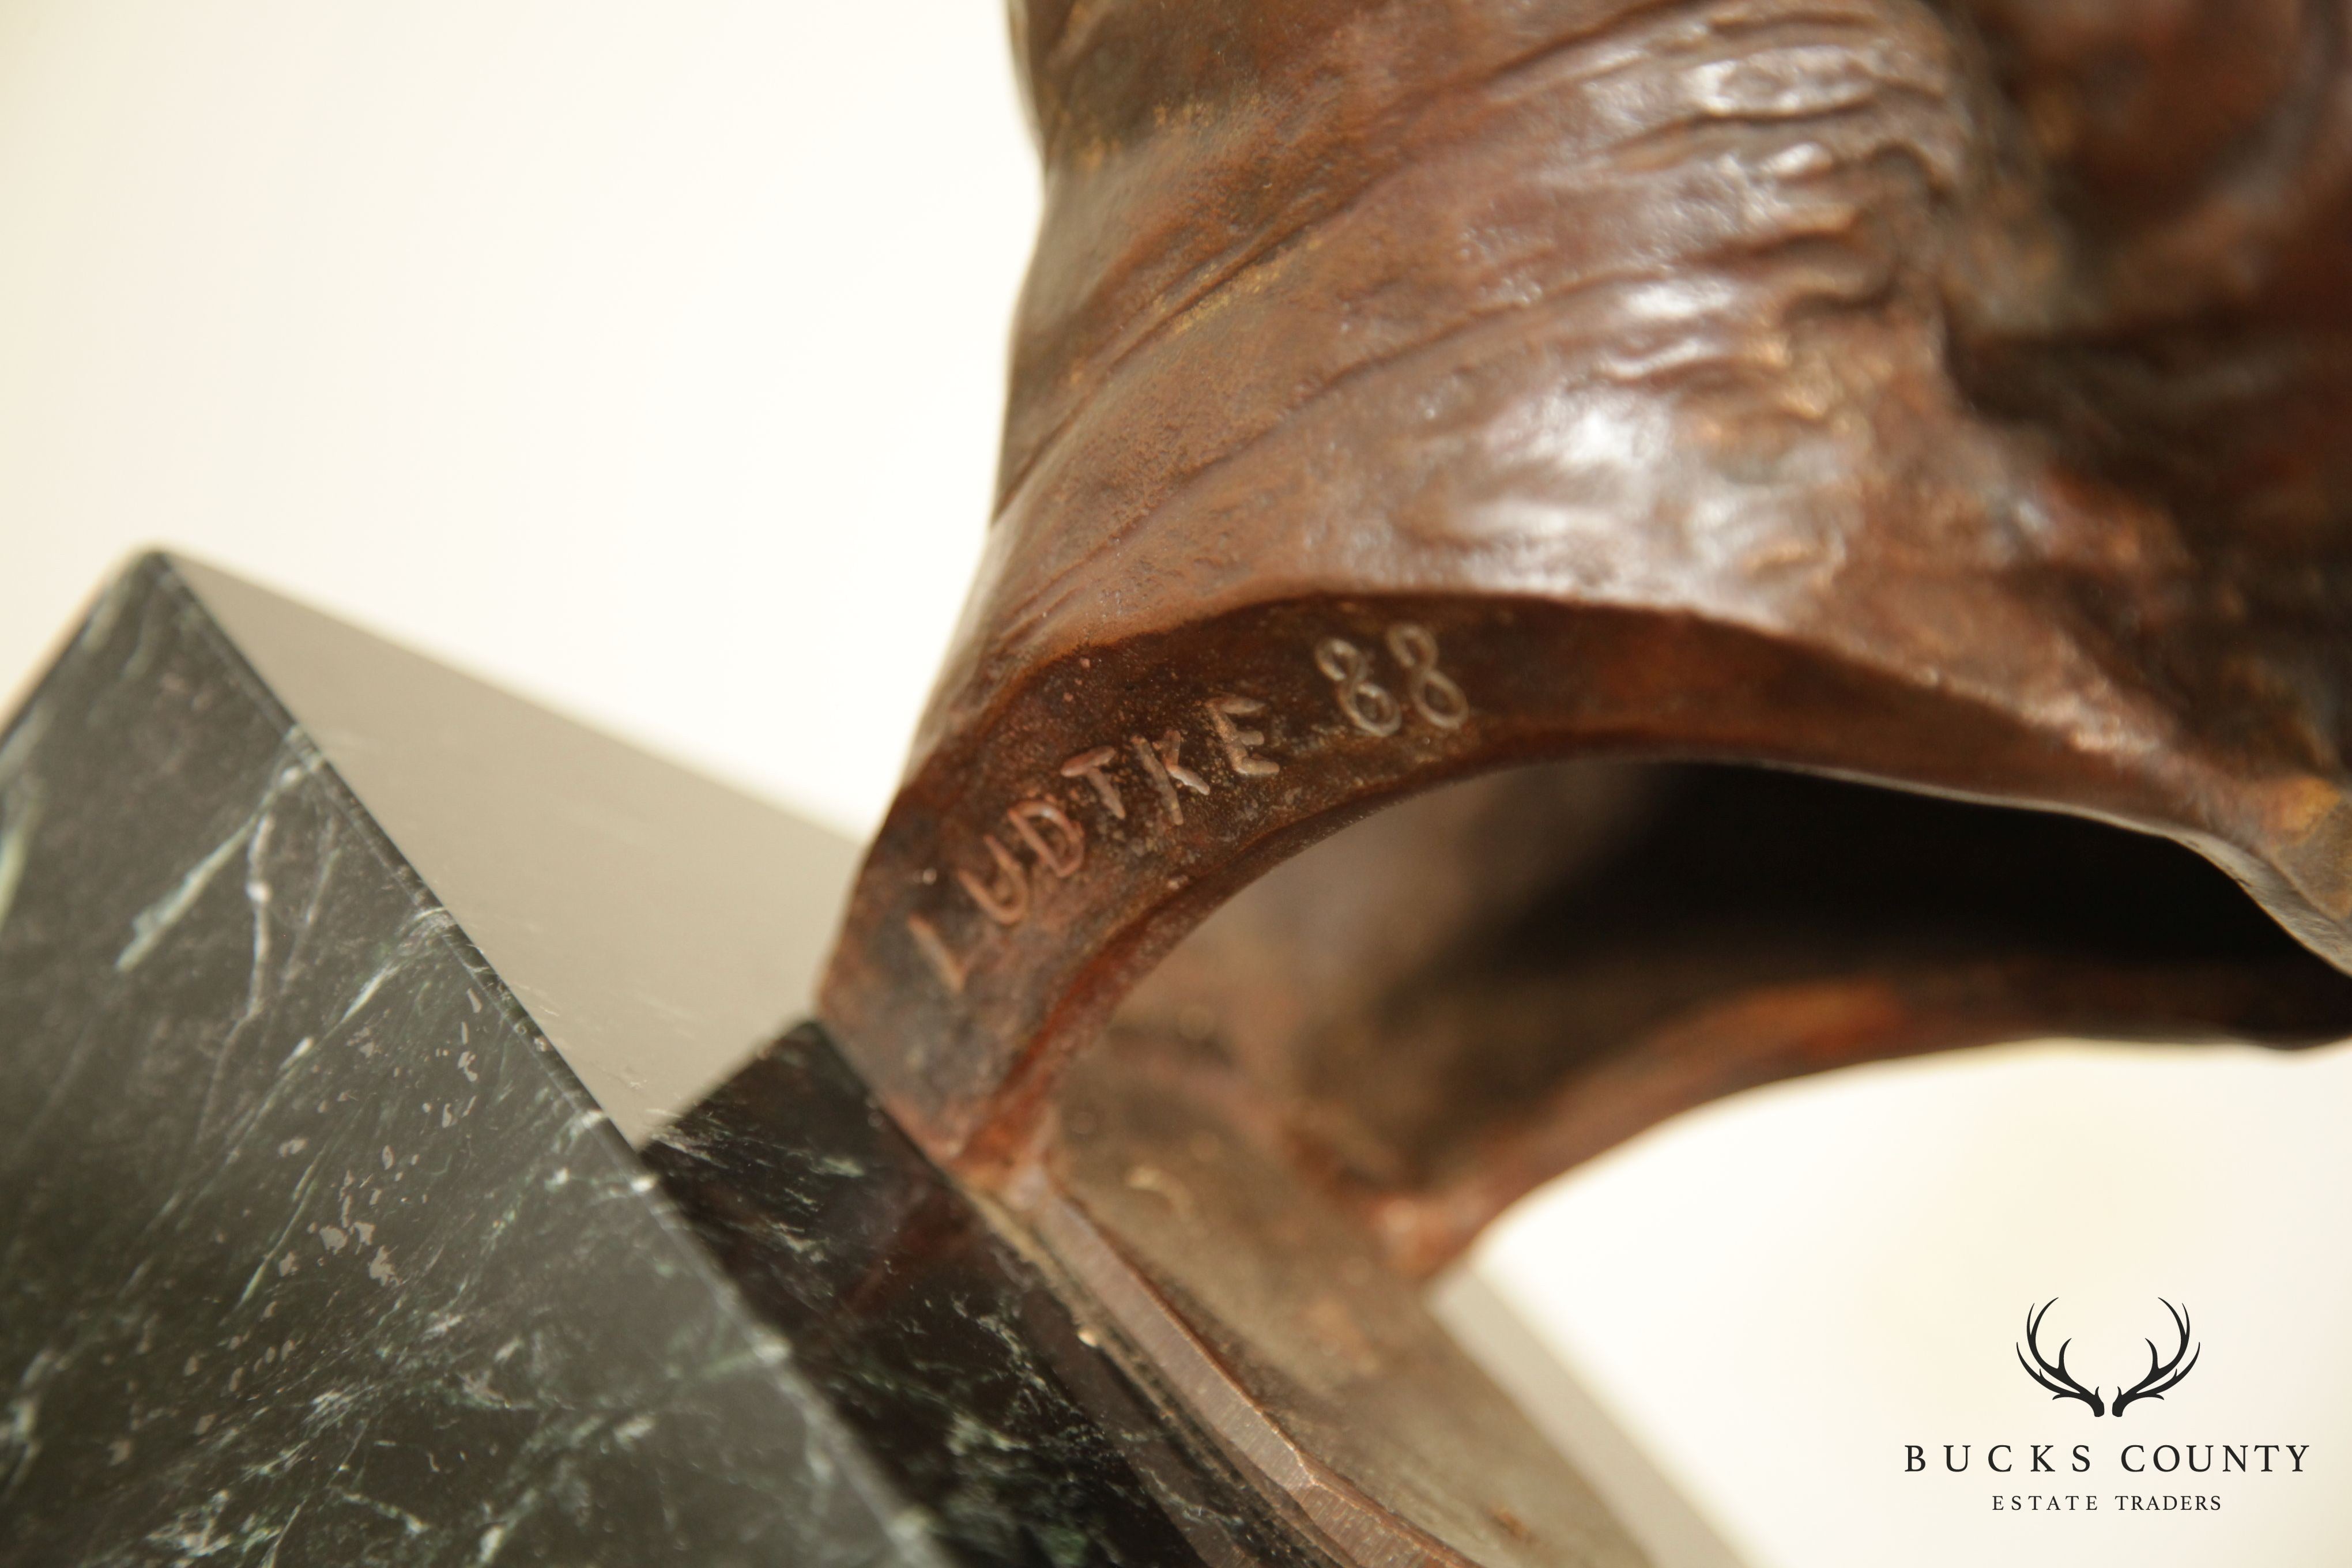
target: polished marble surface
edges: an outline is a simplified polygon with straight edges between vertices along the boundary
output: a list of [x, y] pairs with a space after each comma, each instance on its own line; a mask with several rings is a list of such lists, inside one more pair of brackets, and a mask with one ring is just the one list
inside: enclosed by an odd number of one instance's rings
[[813, 1026], [774, 1038], [814, 957], [761, 959], [790, 921], [829, 921], [839, 877], [822, 851], [790, 861], [791, 819], [205, 568], [150, 556], [117, 581], [0, 741], [0, 1561], [14, 1564], [1307, 1564], [1324, 1560], [1311, 1540], [1123, 1371], [1045, 1267], [907, 1142]]
[[919, 1517], [793, 1367], [786, 1339], [755, 1316], [653, 1190], [656, 1184], [534, 1022], [168, 563], [152, 558], [118, 583], [0, 741], [0, 1560], [12, 1564], [649, 1563], [861, 1564], [938, 1560]]

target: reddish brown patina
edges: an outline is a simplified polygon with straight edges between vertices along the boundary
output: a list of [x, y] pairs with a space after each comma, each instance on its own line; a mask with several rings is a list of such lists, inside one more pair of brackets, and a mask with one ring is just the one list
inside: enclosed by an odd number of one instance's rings
[[[1309, 1408], [1348, 1380], [1267, 1345], [1312, 1289], [1262, 1258], [1312, 1233], [1405, 1275], [1435, 1268], [1527, 1187], [1675, 1110], [1744, 1086], [1853, 1061], [2053, 1031], [2304, 1043], [2352, 1030], [2352, 816], [2344, 762], [2352, 665], [2352, 0], [1034, 0], [1015, 6], [1016, 47], [1045, 165], [1045, 221], [1018, 320], [1000, 501], [987, 559], [897, 801], [864, 869], [824, 994], [824, 1016], [893, 1110], [940, 1160], [1004, 1200], [1234, 1453], [1301, 1498], [1213, 1383], [1274, 1419], [1345, 1517], [1307, 1513], [1360, 1560], [1545, 1560], [1577, 1520], [1404, 1499], [1406, 1460], [1357, 1453]], [[1270, 867], [1376, 806], [1443, 784], [1252, 887]], [[1367, 1331], [1363, 1379], [1412, 1354]]]

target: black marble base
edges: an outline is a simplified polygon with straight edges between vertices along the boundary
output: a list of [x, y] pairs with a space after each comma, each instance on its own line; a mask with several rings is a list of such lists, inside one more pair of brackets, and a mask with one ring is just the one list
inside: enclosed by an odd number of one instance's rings
[[937, 1535], [970, 1563], [1055, 1564], [1307, 1563], [1322, 1561], [1258, 1497], [1180, 1431], [1104, 1354], [1034, 1261], [1017, 1250], [880, 1110], [819, 1028], [807, 1025], [762, 1055], [645, 1151], [678, 1205], [760, 1312], [793, 1341], [798, 1365], [909, 1494], [922, 1499]]
[[[232, 626], [276, 605], [330, 652], [285, 667], [297, 688], [343, 657], [395, 696], [478, 687], [232, 582], [152, 557], [118, 582], [0, 739], [0, 1563], [10, 1564], [720, 1564], [1291, 1563], [1317, 1556], [1097, 1352], [1039, 1272], [898, 1135], [814, 1031], [764, 1053], [640, 1157], [613, 1116], [646, 1137], [669, 1115], [640, 1090], [759, 1013], [770, 977], [753, 976], [685, 1043], [664, 1034], [748, 970], [710, 957], [742, 939], [742, 843], [711, 845], [709, 825], [763, 812], [541, 714], [488, 723], [470, 752], [426, 715], [390, 751], [320, 743], [336, 724], [299, 721]], [[485, 795], [535, 804], [555, 839], [467, 857], [420, 826], [414, 856], [384, 823], [463, 812], [469, 770]], [[599, 913], [525, 878], [467, 889], [481, 922], [417, 873], [437, 854], [459, 884], [501, 855], [551, 879], [586, 861], [631, 909]], [[562, 796], [512, 786], [532, 734], [565, 758]], [[601, 780], [621, 780], [645, 819], [623, 831], [586, 808]], [[687, 799], [699, 845], [664, 852], [665, 801]], [[500, 942], [531, 978], [520, 987], [484, 954]], [[351, 780], [375, 776], [391, 812], [371, 814]], [[632, 934], [707, 921], [708, 942]], [[441, 784], [400, 771], [438, 745]], [[838, 888], [803, 889], [822, 930]]]

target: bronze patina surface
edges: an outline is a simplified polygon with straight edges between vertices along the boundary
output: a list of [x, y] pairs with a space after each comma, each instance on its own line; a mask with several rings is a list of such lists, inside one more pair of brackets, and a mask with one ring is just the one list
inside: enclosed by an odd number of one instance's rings
[[[1067, 1269], [1133, 1358], [1342, 1559], [1541, 1562], [1609, 1557], [1580, 1489], [1538, 1519], [1543, 1460], [1501, 1414], [1448, 1433], [1473, 1379], [1433, 1344], [1403, 1281], [1441, 1263], [1529, 1185], [1679, 1109], [1744, 1086], [1843, 1063], [2053, 1031], [2309, 1043], [2352, 1030], [2352, 820], [2344, 762], [2352, 676], [2352, 4], [2334, 0], [1034, 0], [1014, 6], [1015, 44], [1045, 169], [1045, 219], [1017, 324], [1000, 501], [986, 560], [896, 803], [863, 870], [824, 993], [824, 1017], [905, 1126]], [[1261, 872], [1375, 807], [1438, 786], [1252, 886]]]

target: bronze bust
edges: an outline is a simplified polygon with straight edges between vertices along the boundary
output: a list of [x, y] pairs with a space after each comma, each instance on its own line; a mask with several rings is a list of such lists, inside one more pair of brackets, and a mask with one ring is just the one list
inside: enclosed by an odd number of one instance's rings
[[[899, 1121], [1070, 1280], [1126, 1359], [1333, 1555], [1363, 1563], [1633, 1561], [1604, 1512], [1422, 1316], [1410, 1287], [1531, 1185], [1674, 1110], [1744, 1086], [1843, 1063], [2057, 1031], [2306, 1044], [2352, 1032], [2352, 5], [2335, 0], [1019, 0], [1013, 33], [1047, 180], [1045, 224], [1019, 314], [999, 500], [988, 555], [893, 808], [865, 865], [824, 990], [823, 1018]], [[1413, 796], [1265, 877], [1335, 828]]]

